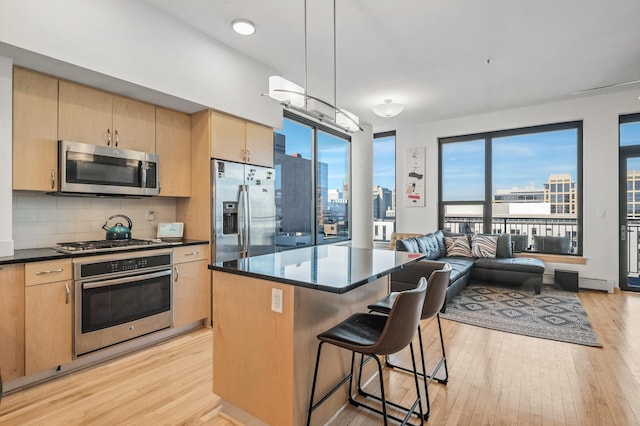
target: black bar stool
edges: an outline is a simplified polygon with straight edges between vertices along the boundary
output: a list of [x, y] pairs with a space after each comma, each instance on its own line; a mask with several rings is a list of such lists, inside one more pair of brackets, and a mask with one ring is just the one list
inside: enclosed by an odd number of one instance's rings
[[[348, 381], [349, 385], [349, 401], [352, 405], [359, 406], [383, 415], [385, 426], [389, 417], [406, 425], [412, 414], [417, 415], [414, 410], [419, 409], [421, 425], [423, 422], [423, 416], [416, 365], [412, 341], [419, 323], [427, 286], [426, 280], [422, 278], [417, 288], [403, 292], [396, 297], [387, 316], [373, 313], [356, 313], [337, 325], [317, 336], [320, 341], [318, 348], [312, 388], [309, 405], [307, 425], [310, 425], [312, 412], [324, 402], [337, 390]], [[384, 380], [382, 372], [382, 364], [378, 356], [385, 356], [398, 352], [408, 346], [410, 347], [416, 391], [416, 399], [403, 420], [387, 414], [387, 402], [385, 397]], [[351, 369], [348, 375], [325, 395], [314, 405], [314, 397], [319, 363], [322, 347], [325, 342], [352, 351]], [[354, 368], [355, 353], [361, 354], [362, 358], [366, 355], [377, 361], [381, 395], [380, 399], [382, 406], [381, 411], [374, 407], [363, 404], [355, 400], [351, 393]]]
[[[427, 420], [430, 410], [430, 404], [428, 392], [428, 384], [433, 380], [443, 384], [448, 383], [448, 371], [442, 331], [439, 313], [445, 301], [451, 270], [451, 265], [446, 263], [442, 269], [433, 271], [430, 275], [428, 281], [426, 294], [421, 314], [421, 321], [436, 316], [438, 325], [442, 356], [431, 373], [427, 375], [421, 329], [419, 324], [417, 329], [421, 357], [422, 373], [416, 373], [424, 379], [424, 386], [426, 406], [426, 412], [423, 419]], [[391, 312], [395, 299], [402, 293], [392, 292], [390, 295], [368, 306], [371, 311], [386, 314]], [[385, 364], [389, 367], [398, 369], [412, 373], [413, 371], [407, 368], [397, 365], [391, 364], [387, 356]], [[367, 393], [360, 388], [360, 380], [358, 380], [358, 391], [361, 395], [376, 398], [377, 397]], [[444, 378], [440, 379], [436, 378], [436, 374], [444, 366]]]

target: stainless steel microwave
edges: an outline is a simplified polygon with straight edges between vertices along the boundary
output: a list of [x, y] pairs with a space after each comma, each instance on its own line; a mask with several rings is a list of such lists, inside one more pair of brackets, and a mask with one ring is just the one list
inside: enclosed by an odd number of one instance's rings
[[82, 143], [59, 140], [59, 193], [66, 194], [117, 195], [130, 196], [153, 196], [159, 194], [158, 170], [158, 156], [154, 154]]

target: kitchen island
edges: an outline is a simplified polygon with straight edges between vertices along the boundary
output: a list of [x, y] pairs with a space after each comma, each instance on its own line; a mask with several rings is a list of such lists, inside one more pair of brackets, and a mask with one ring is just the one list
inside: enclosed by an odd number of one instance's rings
[[[318, 341], [316, 336], [354, 313], [366, 311], [367, 304], [387, 295], [389, 287], [389, 274], [420, 258], [422, 254], [326, 245], [301, 248], [210, 265], [213, 272], [213, 303], [214, 329], [213, 352], [213, 391], [225, 401], [268, 424], [277, 425], [298, 425], [305, 424]], [[324, 350], [318, 380], [318, 395], [334, 386], [349, 370], [351, 354], [334, 346]], [[313, 413], [313, 424], [323, 424], [347, 401], [347, 387], [345, 386]]]

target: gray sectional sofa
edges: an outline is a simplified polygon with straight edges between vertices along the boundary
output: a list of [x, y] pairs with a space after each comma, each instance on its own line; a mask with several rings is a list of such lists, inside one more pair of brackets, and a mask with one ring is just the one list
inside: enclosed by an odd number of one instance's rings
[[391, 275], [391, 291], [401, 291], [415, 287], [421, 277], [428, 277], [433, 270], [440, 269], [445, 262], [452, 266], [449, 285], [446, 297], [447, 304], [456, 295], [472, 280], [477, 280], [483, 282], [518, 286], [525, 285], [530, 286], [539, 294], [545, 267], [543, 261], [537, 258], [513, 257], [513, 250], [510, 233], [497, 236], [497, 243], [495, 251], [495, 257], [484, 257], [448, 256], [444, 231], [438, 231], [430, 234], [396, 240], [395, 249], [401, 251], [425, 253], [426, 257], [415, 263], [409, 265]]

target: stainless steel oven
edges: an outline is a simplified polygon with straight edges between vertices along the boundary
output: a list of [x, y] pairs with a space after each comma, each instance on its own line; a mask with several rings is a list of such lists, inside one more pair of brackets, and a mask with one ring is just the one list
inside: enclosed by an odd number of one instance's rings
[[164, 249], [78, 258], [74, 262], [74, 304], [74, 353], [76, 357], [150, 333], [171, 327], [173, 322], [172, 251]]
[[59, 168], [60, 174], [59, 193], [64, 194], [77, 193], [99, 195], [153, 196], [159, 194], [158, 169], [158, 158], [156, 154], [127, 150], [118, 148], [117, 144], [113, 147], [101, 146], [61, 140], [59, 144]]

